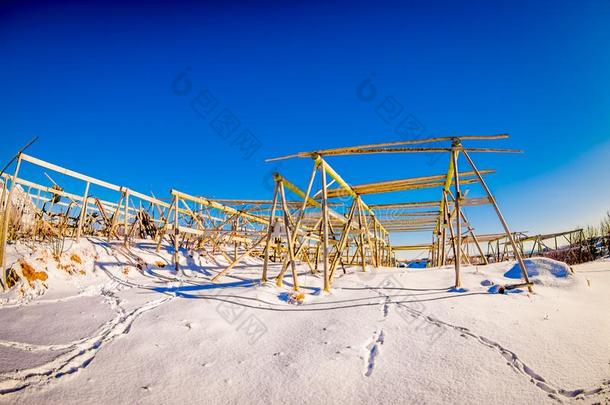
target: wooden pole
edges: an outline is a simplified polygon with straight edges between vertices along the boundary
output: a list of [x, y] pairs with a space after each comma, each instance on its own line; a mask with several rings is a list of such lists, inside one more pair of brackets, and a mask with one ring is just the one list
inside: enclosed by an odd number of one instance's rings
[[321, 171], [322, 185], [322, 237], [323, 261], [324, 284], [323, 288], [325, 292], [330, 292], [329, 274], [328, 251], [328, 230], [329, 226], [328, 212], [327, 189], [326, 164], [323, 161], [320, 167]]
[[128, 234], [127, 230], [128, 226], [129, 202], [129, 189], [125, 190], [124, 211], [124, 242], [125, 246], [128, 246], [128, 238], [127, 234]]
[[274, 225], [275, 221], [275, 213], [277, 205], [278, 187], [278, 181], [275, 182], [274, 190], [272, 206], [269, 218], [267, 237], [264, 253], [263, 270], [261, 280], [264, 283], [268, 281], [267, 276], [268, 271], [269, 255], [269, 251], [271, 247], [273, 230]]
[[336, 249], [337, 249], [336, 255], [333, 259], [330, 269], [330, 280], [329, 284], [333, 285], [332, 284], [332, 280], [337, 265], [341, 259], [342, 253], [346, 246], [347, 241], [349, 238], [349, 232], [351, 228], [352, 224], [353, 217], [357, 202], [358, 201], [354, 200], [351, 205], [345, 226], [339, 242]]
[[[284, 216], [285, 229], [286, 231], [287, 246], [293, 280], [294, 291], [299, 291], [298, 281], [296, 268], [294, 248], [289, 217], [289, 210], [286, 201], [283, 183], [280, 182], [279, 187], [280, 194]], [[283, 274], [279, 275], [277, 281], [279, 287], [282, 283]], [[297, 231], [295, 228], [295, 232]]]
[[[451, 247], [454, 254], [453, 259], [454, 257], [454, 263], [458, 257], [456, 251], [457, 253], [456, 239], [453, 227], [453, 222], [451, 218], [451, 213], [447, 210], [444, 211], [445, 221], [444, 219], [445, 226], [449, 228], [450, 234]], [[443, 191], [443, 197], [446, 204], [447, 200], [447, 196], [445, 191]], [[448, 254], [447, 252], [445, 255], [445, 261], [447, 260]]]
[[441, 233], [439, 243], [439, 266], [444, 266], [446, 263], [446, 226], [447, 224], [446, 215], [443, 220], [444, 225], [441, 229]]
[[457, 214], [456, 217], [456, 245], [455, 270], [456, 274], [455, 283], [455, 287], [458, 288], [461, 286], [460, 272], [462, 248], [461, 243], [461, 218], [459, 214], [460, 210], [460, 202], [461, 196], [459, 179], [458, 160], [458, 151], [457, 146], [460, 144], [455, 144], [451, 154], [453, 160], [454, 172], [455, 201], [455, 206]]
[[467, 224], [468, 230], [482, 259], [485, 265], [489, 264], [487, 257], [486, 257], [475, 233], [474, 232], [474, 228], [472, 228], [472, 227], [462, 211], [460, 209], [460, 213], [465, 223]]
[[358, 248], [360, 253], [361, 259], [361, 263], [362, 271], [366, 273], [366, 258], [364, 246], [364, 235], [363, 216], [361, 207], [360, 202], [360, 197], [357, 197], [358, 220], [359, 228], [359, 246]]
[[178, 253], [179, 247], [179, 233], [180, 235], [179, 226], [179, 213], [178, 209], [179, 209], [178, 201], [179, 197], [175, 196], [174, 199], [174, 216], [173, 220], [174, 226], [174, 249], [173, 256], [175, 271], [178, 272], [179, 270], [179, 257]]
[[371, 239], [370, 234], [370, 230], [368, 224], [368, 222], [365, 215], [363, 213], [363, 217], [367, 241], [371, 258], [371, 264], [376, 268], [378, 267], [378, 263], [377, 263], [374, 251], [374, 248]]
[[474, 163], [466, 151], [462, 147], [462, 151], [465, 157], [477, 175], [479, 181], [487, 194], [489, 199], [493, 206], [510, 242], [513, 247], [518, 262], [521, 268], [522, 275], [527, 285], [529, 293], [534, 291], [530, 283], [526, 267], [522, 256], [517, 246], [513, 236], [503, 216], [495, 199], [483, 178], [478, 171]]
[[[237, 235], [239, 224], [238, 226], [239, 218], [238, 216], [233, 222], [232, 225], [234, 234]], [[233, 261], [237, 259], [238, 255], [238, 244], [237, 240], [234, 240], [234, 247], [233, 245], [234, 250]]]
[[244, 258], [254, 251], [262, 242], [266, 237], [264, 234], [263, 236], [253, 243], [251, 247], [243, 253], [234, 261], [210, 280], [213, 282], [216, 282], [228, 272]]
[[[294, 230], [290, 233], [291, 237], [287, 240], [287, 244], [291, 245], [294, 252], [301, 223], [305, 215], [305, 210], [310, 199], [309, 197], [314, 181], [318, 163], [315, 163], [310, 177], [306, 191], [302, 196], [303, 200], [300, 211], [299, 211], [296, 223], [294, 225]], [[289, 224], [291, 224], [291, 218], [287, 202], [285, 196], [285, 191], [284, 184], [286, 180], [281, 176], [275, 176], [279, 184], [279, 191], [282, 203], [282, 207], [288, 219]], [[282, 285], [282, 281], [288, 265], [288, 258], [284, 262], [280, 272], [276, 278], [278, 286]], [[299, 254], [294, 254], [295, 258]]]
[[3, 288], [6, 290], [8, 289], [7, 278], [7, 269], [5, 268], [6, 254], [6, 248], [12, 204], [12, 196], [16, 183], [17, 176], [19, 171], [22, 159], [21, 152], [17, 158], [17, 164], [11, 180], [11, 184], [4, 208], [4, 212], [0, 237], [0, 265], [2, 269], [1, 279]]
[[80, 213], [78, 225], [76, 238], [77, 242], [79, 241], [82, 233], [82, 228], [86, 215], [87, 211], [88, 197], [90, 182], [86, 182], [85, 192], [84, 192], [81, 209], [81, 213]]

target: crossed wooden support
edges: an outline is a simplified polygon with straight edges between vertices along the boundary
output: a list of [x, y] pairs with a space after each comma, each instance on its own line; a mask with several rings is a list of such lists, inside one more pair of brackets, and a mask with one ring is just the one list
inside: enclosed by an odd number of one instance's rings
[[[361, 270], [365, 271], [368, 264], [374, 267], [391, 264], [393, 259], [388, 237], [388, 233], [375, 216], [373, 212], [362, 200], [359, 194], [320, 156], [313, 156], [314, 163], [305, 192], [277, 172], [274, 176], [275, 184], [272, 209], [269, 218], [269, 226], [264, 254], [262, 282], [268, 281], [269, 263], [271, 259], [271, 250], [274, 246], [285, 245], [286, 249], [280, 252], [282, 267], [275, 279], [277, 285], [282, 286], [288, 266], [290, 266], [295, 291], [299, 289], [297, 262], [302, 261], [308, 264], [312, 273], [316, 273], [321, 260], [323, 271], [323, 291], [330, 291], [336, 271], [340, 265], [344, 272], [358, 257]], [[331, 208], [329, 201], [329, 190], [335, 192], [334, 197], [339, 197], [335, 190], [342, 190], [349, 201], [349, 207], [346, 212], [340, 213]], [[286, 203], [286, 188], [302, 200], [302, 205], [292, 212]], [[320, 189], [316, 193], [312, 193], [318, 172], [320, 176]], [[339, 188], [330, 189], [328, 177], [332, 178], [333, 183], [339, 184]]]
[[[310, 186], [317, 169], [322, 173], [321, 206], [322, 213], [321, 218], [320, 236], [324, 268], [324, 290], [330, 289], [336, 265], [342, 256], [341, 252], [349, 242], [353, 225], [359, 234], [354, 239], [357, 253], [361, 256], [362, 270], [366, 269], [367, 255], [364, 251], [367, 241], [370, 251], [370, 262], [374, 267], [394, 262], [394, 252], [389, 243], [388, 232], [432, 231], [432, 243], [424, 246], [430, 253], [430, 263], [434, 266], [442, 266], [452, 259], [455, 270], [455, 287], [461, 287], [461, 266], [463, 262], [469, 264], [468, 243], [475, 243], [481, 262], [487, 264], [488, 260], [470, 223], [463, 210], [464, 206], [492, 204], [504, 231], [504, 235], [512, 247], [514, 255], [519, 264], [525, 285], [533, 291], [523, 259], [522, 248], [516, 241], [500, 209], [483, 176], [495, 172], [491, 170], [478, 170], [469, 153], [520, 153], [520, 150], [464, 147], [462, 141], [467, 140], [486, 140], [507, 139], [507, 134], [494, 135], [475, 135], [442, 137], [377, 144], [371, 144], [298, 153], [266, 160], [273, 161], [294, 158], [313, 158], [316, 164], [310, 182]], [[421, 153], [449, 153], [449, 165], [446, 174], [370, 183], [350, 187], [330, 166], [322, 157], [347, 155], [361, 155], [381, 153]], [[369, 207], [362, 200], [362, 195], [412, 190], [439, 187], [443, 192], [440, 201], [381, 204]], [[329, 236], [329, 230], [332, 226], [327, 205], [328, 198], [352, 197], [353, 201], [348, 212], [341, 220], [344, 227], [339, 234], [339, 240]], [[421, 208], [432, 207], [439, 209], [430, 215], [413, 212], [381, 219], [375, 214], [384, 210]], [[487, 195], [483, 198], [466, 198], [461, 186], [479, 183]], [[379, 250], [377, 229], [382, 229], [388, 246], [386, 260], [382, 261]], [[449, 141], [451, 145], [442, 147], [404, 147], [408, 145]], [[460, 172], [457, 165], [461, 154], [470, 166], [471, 171]], [[373, 226], [373, 242], [372, 244], [369, 223], [363, 216], [363, 212], [370, 214]], [[339, 187], [328, 189], [326, 174], [332, 177]], [[329, 263], [329, 247], [332, 240], [336, 251]], [[290, 215], [285, 212], [286, 224], [290, 224]], [[263, 280], [266, 280], [267, 261], [263, 271]], [[283, 185], [276, 185], [276, 193], [283, 190]], [[294, 232], [288, 239], [290, 246], [295, 237]], [[300, 197], [309, 198], [309, 188], [306, 194], [301, 193]], [[408, 250], [403, 245], [399, 250]], [[288, 254], [293, 248], [289, 246]], [[451, 258], [447, 246], [452, 254]]]

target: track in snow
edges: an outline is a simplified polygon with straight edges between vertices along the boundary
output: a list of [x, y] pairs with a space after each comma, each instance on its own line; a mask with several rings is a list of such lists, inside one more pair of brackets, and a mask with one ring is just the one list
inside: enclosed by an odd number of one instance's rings
[[[411, 316], [425, 321], [438, 327], [443, 327], [457, 331], [463, 338], [471, 338], [483, 345], [494, 350], [503, 356], [509, 366], [519, 374], [529, 378], [530, 382], [540, 389], [544, 391], [552, 398], [561, 402], [564, 399], [582, 399], [607, 392], [610, 392], [610, 379], [604, 381], [598, 386], [589, 388], [567, 389], [561, 387], [548, 381], [528, 366], [512, 351], [506, 348], [500, 344], [485, 337], [472, 332], [467, 328], [451, 324], [423, 313], [414, 309], [403, 303], [394, 302], [394, 304], [400, 306]], [[390, 297], [378, 289], [370, 288], [374, 291], [386, 298], [386, 305], [388, 305]]]
[[128, 333], [134, 321], [142, 314], [156, 308], [174, 298], [168, 297], [150, 302], [129, 312], [123, 310], [117, 297], [106, 291], [105, 296], [116, 313], [115, 317], [103, 325], [94, 336], [64, 344], [50, 345], [36, 345], [18, 342], [0, 341], [0, 346], [17, 348], [26, 351], [66, 351], [50, 362], [32, 368], [10, 372], [0, 373], [0, 395], [10, 394], [30, 387], [44, 385], [69, 374], [72, 374], [88, 366], [102, 347], [116, 338]]

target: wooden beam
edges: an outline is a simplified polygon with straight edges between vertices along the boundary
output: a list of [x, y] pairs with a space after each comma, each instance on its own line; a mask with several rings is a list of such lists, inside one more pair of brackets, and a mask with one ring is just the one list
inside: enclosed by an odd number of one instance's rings
[[496, 135], [462, 135], [435, 137], [412, 140], [406, 140], [391, 142], [371, 144], [367, 144], [348, 147], [336, 148], [307, 152], [301, 152], [280, 157], [267, 159], [266, 162], [281, 160], [298, 157], [301, 158], [311, 157], [313, 155], [317, 155], [324, 156], [342, 154], [347, 151], [354, 150], [359, 150], [377, 148], [383, 148], [392, 146], [409, 145], [449, 141], [456, 139], [469, 140], [491, 140], [504, 139], [508, 138], [508, 134], [498, 134]]

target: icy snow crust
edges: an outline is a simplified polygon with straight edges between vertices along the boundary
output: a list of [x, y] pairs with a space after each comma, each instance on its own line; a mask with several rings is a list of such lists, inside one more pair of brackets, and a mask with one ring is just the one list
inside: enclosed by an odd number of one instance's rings
[[[95, 237], [76, 243], [70, 240], [58, 261], [47, 246], [10, 244], [9, 262], [25, 261], [39, 272], [47, 273], [47, 280], [22, 281], [0, 299], [0, 403], [116, 403], [120, 404], [181, 402], [208, 403], [495, 403], [552, 403], [556, 402], [603, 403], [610, 402], [610, 293], [610, 261], [599, 261], [573, 267], [545, 258], [528, 259], [526, 265], [536, 293], [530, 295], [525, 287], [503, 289], [507, 285], [521, 283], [520, 269], [514, 262], [463, 268], [463, 288], [452, 289], [453, 269], [449, 267], [429, 269], [370, 269], [365, 274], [354, 268], [337, 276], [334, 289], [329, 295], [320, 291], [321, 277], [309, 274], [307, 266], [299, 267], [303, 295], [292, 293], [289, 277], [283, 287], [260, 283], [261, 261], [249, 258], [216, 285], [209, 280], [227, 264], [222, 259], [179, 251], [181, 271], [174, 271], [169, 246], [156, 253], [154, 243], [142, 240], [130, 249]], [[272, 264], [272, 274], [277, 274], [280, 265]]]

